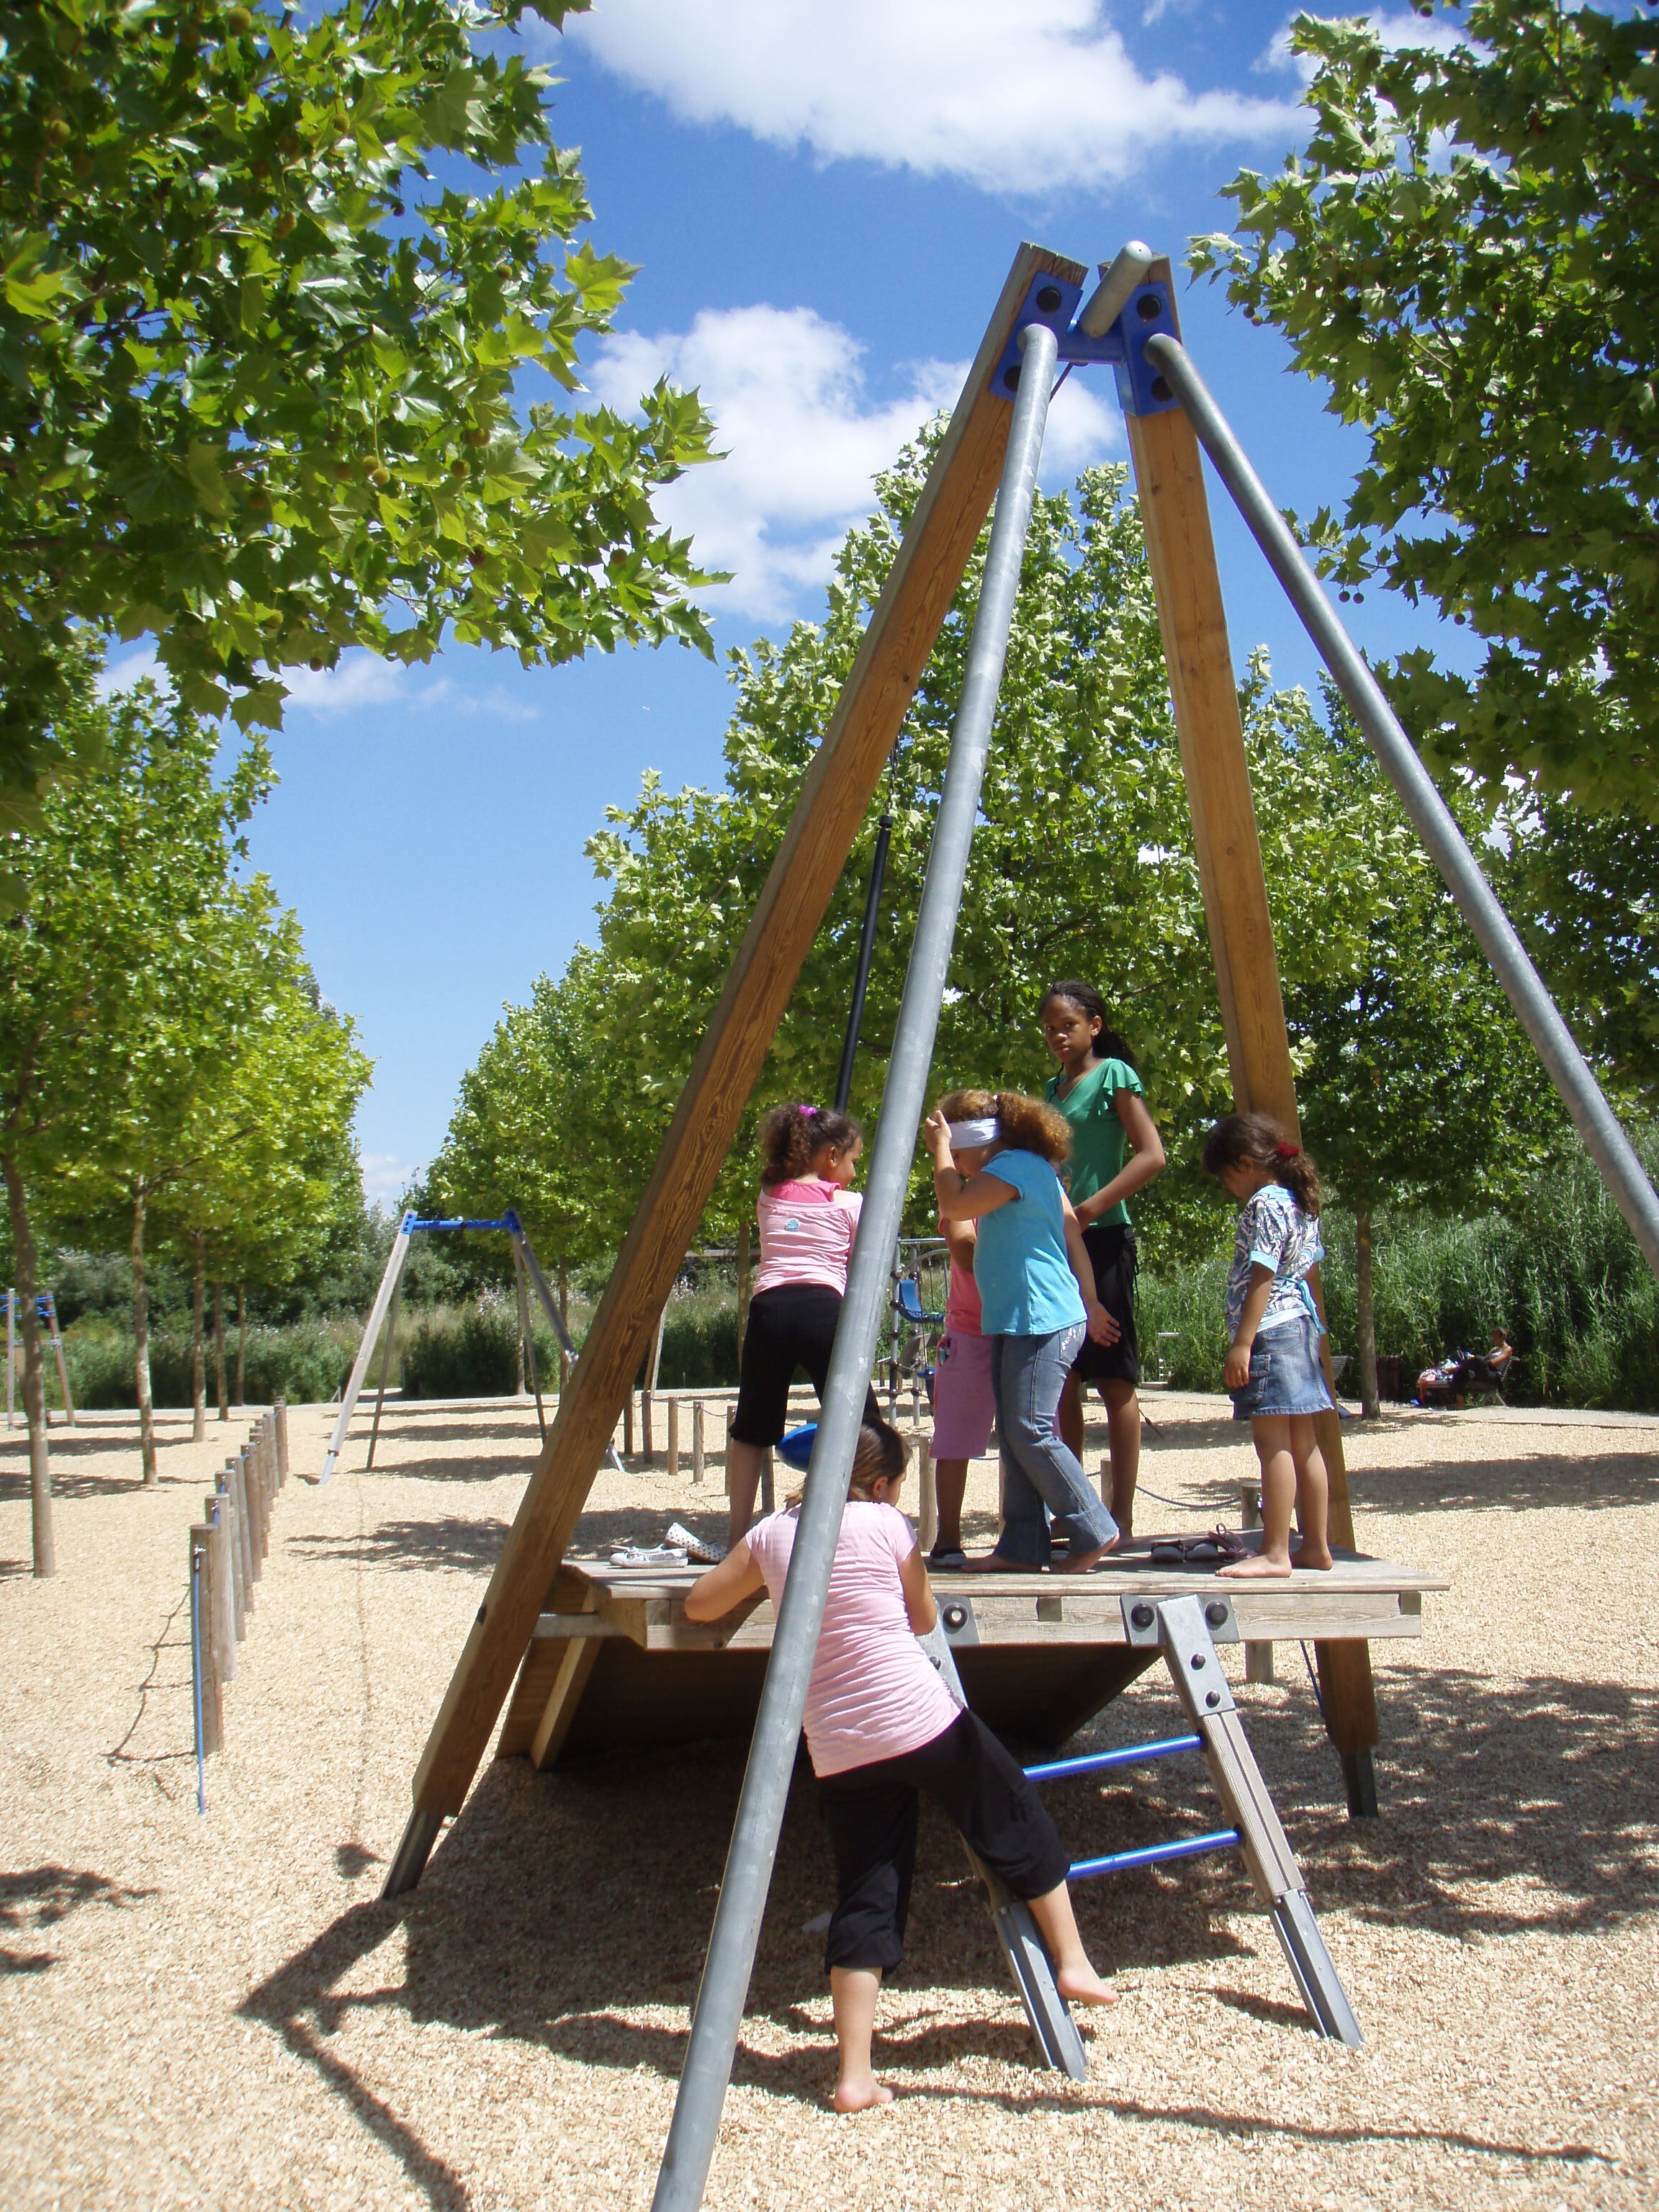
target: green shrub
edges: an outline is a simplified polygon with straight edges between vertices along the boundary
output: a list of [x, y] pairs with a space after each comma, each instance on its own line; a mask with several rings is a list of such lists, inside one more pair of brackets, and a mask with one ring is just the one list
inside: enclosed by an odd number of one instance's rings
[[[1633, 1410], [1659, 1407], [1659, 1287], [1590, 1161], [1575, 1147], [1534, 1183], [1515, 1214], [1455, 1221], [1414, 1210], [1376, 1216], [1373, 1224], [1375, 1329], [1379, 1355], [1400, 1358], [1402, 1395], [1423, 1368], [1453, 1350], [1485, 1348], [1493, 1327], [1504, 1327], [1519, 1354], [1505, 1396], [1512, 1402]], [[1136, 1300], [1144, 1351], [1151, 1355], [1159, 1330], [1179, 1331], [1176, 1343], [1161, 1347], [1176, 1387], [1218, 1390], [1225, 1348], [1223, 1304], [1228, 1254], [1139, 1279]], [[1356, 1235], [1353, 1216], [1334, 1207], [1323, 1217], [1325, 1297], [1334, 1349], [1357, 1353], [1358, 1322], [1354, 1275]], [[1650, 1175], [1659, 1167], [1659, 1132], [1638, 1132], [1638, 1146]]]
[[[519, 1322], [514, 1303], [505, 1297], [488, 1293], [469, 1307], [429, 1310], [421, 1314], [402, 1346], [401, 1364], [403, 1392], [409, 1397], [454, 1398], [511, 1395], [517, 1389]], [[544, 1389], [557, 1388], [557, 1358], [550, 1334], [532, 1328], [539, 1375]]]
[[[359, 1332], [355, 1324], [315, 1320], [278, 1328], [257, 1324], [248, 1326], [244, 1363], [244, 1397], [249, 1404], [264, 1404], [282, 1395], [291, 1404], [326, 1402], [347, 1379]], [[65, 1332], [64, 1342], [71, 1392], [79, 1408], [136, 1410], [135, 1341], [131, 1333], [108, 1322], [88, 1320]], [[170, 1325], [153, 1332], [149, 1344], [152, 1396], [156, 1407], [186, 1407], [192, 1402], [190, 1331]], [[234, 1388], [236, 1337], [232, 1331], [227, 1340], [227, 1386]], [[210, 1404], [216, 1395], [211, 1341], [207, 1346], [207, 1396]], [[58, 1402], [55, 1363], [46, 1359], [49, 1402]]]
[[738, 1382], [738, 1346], [735, 1291], [713, 1285], [706, 1289], [678, 1292], [670, 1304], [664, 1328], [659, 1384], [665, 1389], [732, 1386]]

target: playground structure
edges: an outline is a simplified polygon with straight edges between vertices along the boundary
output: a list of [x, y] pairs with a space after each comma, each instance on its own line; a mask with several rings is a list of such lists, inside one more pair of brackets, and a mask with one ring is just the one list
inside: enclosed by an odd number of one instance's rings
[[[37, 1293], [35, 1303], [37, 1316], [48, 1326], [67, 1423], [71, 1428], [76, 1425], [76, 1411], [68, 1378], [66, 1364], [53, 1292], [49, 1290]], [[14, 1288], [4, 1291], [6, 1310], [6, 1426], [9, 1431], [14, 1426], [16, 1371], [18, 1294]]]
[[[701, 2202], [752, 1967], [868, 1377], [891, 1296], [889, 1273], [920, 1123], [1056, 364], [1109, 363], [1115, 369], [1160, 617], [1236, 1104], [1296, 1131], [1296, 1092], [1201, 464], [1200, 438], [1329, 666], [1468, 921], [1651, 1264], [1659, 1272], [1659, 1201], [1406, 736], [1237, 447], [1180, 343], [1170, 266], [1138, 245], [1125, 248], [1084, 302], [1086, 270], [1027, 246], [1018, 255], [848, 678], [807, 776], [584, 1349], [490, 1581], [413, 1781], [414, 1808], [385, 1883], [391, 1897], [417, 1881], [445, 1818], [459, 1811], [516, 1673], [527, 1706], [545, 1689], [536, 1732], [542, 1735], [560, 1680], [548, 1688], [536, 1631], [653, 1325], [705, 1206], [779, 1019], [870, 805], [948, 605], [995, 495], [995, 515], [860, 1225], [787, 1586], [772, 1633], [750, 1754], [655, 2201], [659, 2212]], [[1342, 1759], [1351, 1812], [1375, 1811], [1371, 1752], [1378, 1738], [1367, 1644], [1381, 1619], [1331, 1613], [1309, 1583], [1279, 1584], [1273, 1600], [1316, 1638], [1325, 1723]], [[1119, 1597], [1120, 1636], [1134, 1629], [1179, 1657], [1180, 1611], [1156, 1586]], [[1340, 1432], [1334, 1413], [1318, 1422], [1329, 1476], [1332, 1542], [1351, 1556], [1354, 1537]], [[1294, 1867], [1271, 1867], [1265, 1824], [1249, 1849], [1283, 1902]], [[564, 1636], [559, 1677], [599, 1638]], [[1241, 1805], [1260, 1782], [1237, 1768], [1223, 1794]], [[1398, 1613], [1417, 1591], [1383, 1569]], [[707, 1734], [721, 1674], [694, 1717]], [[1031, 1601], [1070, 1604], [1044, 1586]]]
[[[402, 1281], [414, 1235], [423, 1232], [501, 1231], [508, 1236], [514, 1261], [520, 1343], [537, 1407], [538, 1431], [544, 1443], [547, 1431], [530, 1316], [529, 1291], [533, 1288], [567, 1360], [574, 1366], [578, 1356], [529, 1239], [515, 1212], [508, 1207], [499, 1218], [420, 1218], [410, 1209], [402, 1216], [345, 1389], [319, 1480], [325, 1485], [333, 1477], [376, 1346], [384, 1334], [384, 1347], [366, 1467], [373, 1469], [389, 1374]], [[622, 1465], [613, 1448], [606, 1446], [612, 1463], [620, 1473]]]

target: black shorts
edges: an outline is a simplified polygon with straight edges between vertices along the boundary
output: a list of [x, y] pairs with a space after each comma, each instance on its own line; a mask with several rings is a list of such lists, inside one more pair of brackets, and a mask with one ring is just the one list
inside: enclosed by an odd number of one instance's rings
[[[731, 1433], [735, 1442], [768, 1449], [781, 1439], [788, 1425], [788, 1393], [798, 1367], [804, 1369], [822, 1401], [842, 1301], [842, 1294], [822, 1284], [782, 1285], [757, 1294], [750, 1302], [741, 1356], [738, 1397]], [[866, 1422], [881, 1418], [873, 1391], [866, 1390]]]
[[1118, 1342], [1104, 1346], [1087, 1338], [1071, 1370], [1085, 1384], [1119, 1380], [1135, 1385], [1141, 1379], [1133, 1292], [1138, 1257], [1133, 1228], [1126, 1224], [1095, 1224], [1084, 1227], [1084, 1243], [1094, 1270], [1097, 1297], [1117, 1322], [1121, 1333]]
[[976, 1716], [963, 1711], [948, 1729], [916, 1750], [822, 1778], [817, 1790], [836, 1863], [839, 1894], [826, 1939], [825, 1966], [890, 1970], [901, 1962], [915, 1859], [920, 1792], [924, 1790], [939, 1804], [981, 1857], [1022, 1900], [1045, 1896], [1066, 1879], [1070, 1859], [1035, 1788], [1005, 1747]]

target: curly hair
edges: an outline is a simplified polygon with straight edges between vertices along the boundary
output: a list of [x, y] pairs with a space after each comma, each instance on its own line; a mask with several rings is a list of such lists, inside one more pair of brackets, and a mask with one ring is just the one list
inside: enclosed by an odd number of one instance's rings
[[1266, 1116], [1255, 1115], [1231, 1115], [1216, 1122], [1206, 1138], [1201, 1161], [1205, 1170], [1213, 1176], [1234, 1166], [1249, 1165], [1291, 1190], [1303, 1212], [1312, 1218], [1320, 1214], [1323, 1191], [1316, 1166], [1310, 1156], [1290, 1140], [1282, 1128]]
[[995, 1111], [1006, 1145], [1033, 1152], [1058, 1167], [1071, 1157], [1073, 1132], [1065, 1117], [1054, 1105], [1015, 1091], [995, 1093]]
[[803, 1176], [817, 1154], [829, 1148], [841, 1153], [863, 1139], [860, 1127], [854, 1119], [832, 1109], [819, 1109], [799, 1102], [776, 1106], [763, 1117], [759, 1130], [763, 1188]]
[[938, 1109], [951, 1122], [995, 1117], [997, 1114], [997, 1095], [981, 1089], [966, 1088], [946, 1094], [939, 1102]]

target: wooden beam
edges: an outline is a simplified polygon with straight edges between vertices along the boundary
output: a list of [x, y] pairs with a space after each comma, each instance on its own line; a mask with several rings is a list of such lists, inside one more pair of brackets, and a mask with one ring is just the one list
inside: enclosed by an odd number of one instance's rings
[[775, 1030], [866, 813], [943, 620], [994, 496], [1012, 412], [1006, 400], [990, 394], [988, 382], [1031, 283], [1041, 272], [1083, 282], [1082, 266], [1028, 245], [1020, 248], [829, 726], [808, 773], [646, 1190], [453, 1674], [414, 1780], [415, 1809], [424, 1815], [459, 1812], [647, 1345], [704, 1209]]
[[[1220, 580], [1196, 434], [1179, 409], [1126, 421], [1158, 611], [1237, 1109], [1267, 1115], [1300, 1138], [1295, 1083]], [[1378, 1734], [1367, 1646], [1347, 1642], [1319, 1647], [1327, 1726], [1339, 1750], [1347, 1754], [1375, 1746]], [[1321, 1415], [1316, 1425], [1330, 1483], [1331, 1542], [1353, 1549], [1353, 1526], [1339, 1415]], [[1170, 264], [1160, 259], [1147, 273], [1169, 282]], [[1323, 1353], [1328, 1383], [1334, 1392], [1328, 1347]], [[1310, 1284], [1324, 1310], [1317, 1271]]]

